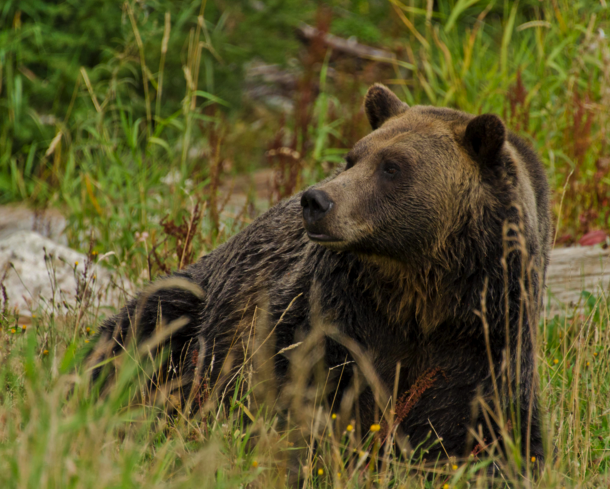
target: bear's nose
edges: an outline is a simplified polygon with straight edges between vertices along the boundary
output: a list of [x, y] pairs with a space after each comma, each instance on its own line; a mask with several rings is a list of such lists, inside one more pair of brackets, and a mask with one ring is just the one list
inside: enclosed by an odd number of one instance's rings
[[323, 191], [315, 189], [308, 189], [302, 196], [301, 201], [301, 205], [303, 208], [303, 216], [306, 223], [313, 224], [322, 219], [327, 212], [332, 208], [333, 202], [328, 195]]

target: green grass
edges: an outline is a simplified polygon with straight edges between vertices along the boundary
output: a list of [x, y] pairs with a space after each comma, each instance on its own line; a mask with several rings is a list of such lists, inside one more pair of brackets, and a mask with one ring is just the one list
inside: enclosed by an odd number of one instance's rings
[[[256, 382], [256, 360], [244, 363], [235, 391], [216, 393], [201, 401], [202, 409], [194, 418], [183, 414], [186, 407], [159, 391], [142, 393], [139, 386], [156, 367], [147, 360], [147, 355], [130, 348], [120, 361], [116, 383], [102, 398], [90, 387], [89, 370], [81, 363], [97, 321], [89, 316], [76, 327], [79, 309], [68, 313], [39, 313], [25, 330], [7, 313], [2, 320], [0, 367], [0, 484], [4, 487], [197, 487], [283, 486], [286, 469], [298, 453], [305, 461], [306, 487], [324, 487], [328, 485], [399, 487], [487, 487], [488, 458], [456, 460], [435, 467], [416, 459], [390, 457], [371, 433], [360, 443], [349, 419], [334, 418], [327, 406], [319, 401], [292, 404], [290, 428], [285, 428], [258, 400], [266, 398], [265, 386]], [[516, 487], [605, 487], [609, 481], [610, 416], [609, 309], [607, 303], [585, 293], [581, 305], [566, 313], [541, 322], [538, 357], [547, 457], [545, 468], [536, 482], [522, 478], [518, 469], [526, 463], [516, 451], [509, 465], [503, 465], [504, 479]], [[511, 433], [506, 433], [507, 449], [512, 450]], [[500, 478], [496, 487], [507, 487]], [[368, 427], [355, 427], [366, 434]]]
[[[386, 82], [409, 103], [451, 106], [474, 113], [495, 112], [537, 148], [548, 170], [559, 237], [572, 242], [591, 229], [608, 229], [610, 188], [608, 150], [610, 75], [609, 29], [610, 15], [603, 2], [558, 0], [510, 2], [444, 1], [432, 12], [422, 0], [330, 2], [330, 9], [317, 11], [314, 2], [266, 1], [268, 11], [258, 12], [249, 1], [232, 6], [222, 2], [81, 2], [77, 8], [70, 3], [23, 0], [0, 5], [0, 203], [23, 201], [34, 207], [56, 207], [67, 215], [69, 244], [84, 251], [116, 252], [108, 264], [138, 283], [163, 271], [147, 262], [153, 246], [168, 268], [179, 266], [177, 237], [167, 235], [161, 223], [189, 218], [197, 201], [206, 206], [193, 242], [194, 256], [210, 250], [245, 226], [255, 212], [215, 212], [231, 176], [271, 166], [281, 175], [273, 187], [275, 200], [325, 176], [354, 142], [369, 131], [361, 109], [362, 96], [371, 81]], [[0, 322], [0, 486], [5, 487], [192, 487], [283, 486], [286, 467], [296, 449], [293, 431], [285, 432], [266, 409], [255, 410], [246, 366], [242, 384], [225, 407], [212, 401], [195, 420], [167, 411], [172, 399], [147, 400], [134, 386], [153, 368], [140, 358], [125, 359], [120, 380], [107, 398], [92, 396], [81, 362], [88, 340], [102, 318], [77, 309], [39, 313], [23, 332], [19, 318], [4, 310]], [[547, 436], [547, 464], [538, 482], [521, 479], [516, 468], [526, 463], [516, 455], [504, 474], [515, 487], [605, 487], [609, 485], [610, 429], [610, 319], [606, 302], [584, 295], [581, 306], [541, 321], [538, 361]], [[324, 407], [315, 419], [305, 454], [309, 469], [306, 486], [453, 487], [487, 487], [479, 466], [488, 462], [472, 460], [435, 468], [431, 477], [417, 460], [387, 458], [370, 436], [362, 447], [346, 429], [349, 419], [333, 420]], [[302, 90], [295, 95], [295, 112], [285, 115], [242, 98], [243, 64], [255, 57], [281, 63], [292, 57], [302, 72]], [[300, 19], [329, 26], [338, 35], [358, 38], [398, 52], [395, 65], [361, 65], [311, 49], [302, 52], [291, 31]], [[296, 159], [268, 155], [268, 151], [286, 146], [299, 153]], [[175, 183], [164, 183], [168, 174], [177, 174]], [[369, 456], [382, 460], [375, 470]]]

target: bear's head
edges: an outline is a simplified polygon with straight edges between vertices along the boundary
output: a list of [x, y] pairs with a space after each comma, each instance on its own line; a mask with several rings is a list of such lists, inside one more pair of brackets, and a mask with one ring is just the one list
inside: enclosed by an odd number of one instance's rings
[[498, 196], [510, 172], [512, 154], [504, 124], [497, 116], [489, 114], [474, 116], [454, 110], [422, 106], [410, 107], [401, 101], [385, 86], [377, 84], [369, 89], [365, 99], [365, 110], [373, 131], [357, 143], [347, 155], [345, 168], [333, 178], [310, 188], [301, 197], [304, 225], [310, 240], [335, 250], [394, 259], [404, 262], [432, 256], [452, 241], [450, 237], [466, 233], [469, 226], [477, 225], [490, 208], [503, 207]]

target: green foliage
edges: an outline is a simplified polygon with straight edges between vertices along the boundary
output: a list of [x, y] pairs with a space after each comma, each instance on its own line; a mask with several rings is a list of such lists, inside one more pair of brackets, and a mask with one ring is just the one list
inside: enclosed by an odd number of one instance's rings
[[[256, 400], [265, 399], [265, 384], [257, 383], [251, 354], [246, 354], [232, 390], [214, 395], [193, 401], [202, 407], [193, 417], [187, 417], [186, 408], [169, 392], [141, 386], [155, 371], [159, 374], [164, 354], [151, 355], [129, 344], [125, 353], [106, 365], [117, 369], [115, 379], [90, 385], [91, 364], [85, 361], [98, 320], [94, 311], [39, 311], [28, 325], [7, 313], [0, 318], [0, 429], [0, 486], [9, 488], [96, 487], [219, 488], [285, 486], [285, 471], [303, 440], [301, 430], [313, 430], [300, 455], [305, 464], [305, 487], [316, 488], [330, 485], [355, 488], [370, 484], [379, 487], [507, 487], [606, 487], [610, 465], [609, 448], [610, 359], [607, 346], [610, 341], [609, 303], [583, 292], [583, 303], [541, 322], [539, 340], [539, 371], [545, 426], [546, 464], [535, 481], [518, 471], [529, 463], [522, 459], [509, 431], [504, 436], [505, 448], [515, 452], [508, 464], [496, 459], [503, 472], [493, 485], [486, 470], [493, 459], [469, 457], [435, 465], [405, 454], [394, 456], [380, 445], [379, 426], [360, 427], [365, 437], [360, 441], [351, 420], [343, 420], [312, 394], [315, 404], [290, 413], [291, 425], [287, 428]], [[316, 413], [308, 422], [307, 412]]]
[[[142, 183], [178, 168], [183, 180], [194, 170], [202, 184], [208, 171], [195, 163], [192, 154], [210, 155], [209, 132], [214, 126], [224, 134], [222, 155], [237, 171], [251, 170], [269, 163], [264, 154], [280, 131], [302, 155], [303, 183], [321, 175], [325, 161], [332, 162], [364, 132], [367, 124], [358, 121], [362, 93], [371, 81], [389, 82], [408, 102], [451, 106], [474, 113], [493, 112], [503, 115], [510, 127], [529, 139], [541, 153], [558, 196], [570, 175], [562, 209], [567, 239], [576, 239], [591, 228], [608, 228], [608, 213], [598, 212], [610, 199], [606, 144], [610, 123], [605, 109], [610, 80], [607, 9], [593, 0], [557, 3], [464, 1], [437, 2], [431, 11], [427, 2], [334, 1], [320, 9], [316, 3], [279, 0], [223, 3], [194, 0], [139, 2], [94, 1], [79, 2], [5, 1], [0, 13], [0, 202], [28, 199], [36, 205], [67, 205], [71, 213], [86, 205], [75, 196], [89, 193], [83, 176], [93, 171], [111, 176], [89, 184], [111, 195], [123, 176]], [[303, 51], [293, 32], [300, 21], [329, 27], [333, 33], [398, 50], [395, 67], [330, 59], [334, 77], [326, 82], [322, 100], [314, 101], [325, 53]], [[245, 66], [254, 59], [298, 67], [299, 91], [295, 92], [295, 113], [286, 117], [243, 98]]]

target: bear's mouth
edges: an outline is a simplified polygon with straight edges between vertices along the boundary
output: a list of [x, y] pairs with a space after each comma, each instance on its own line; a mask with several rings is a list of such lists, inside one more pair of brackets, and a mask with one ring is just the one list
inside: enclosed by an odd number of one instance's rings
[[307, 231], [307, 236], [308, 234], [309, 239], [315, 242], [326, 243], [334, 243], [342, 241], [342, 240], [326, 234], [322, 234], [314, 233]]

